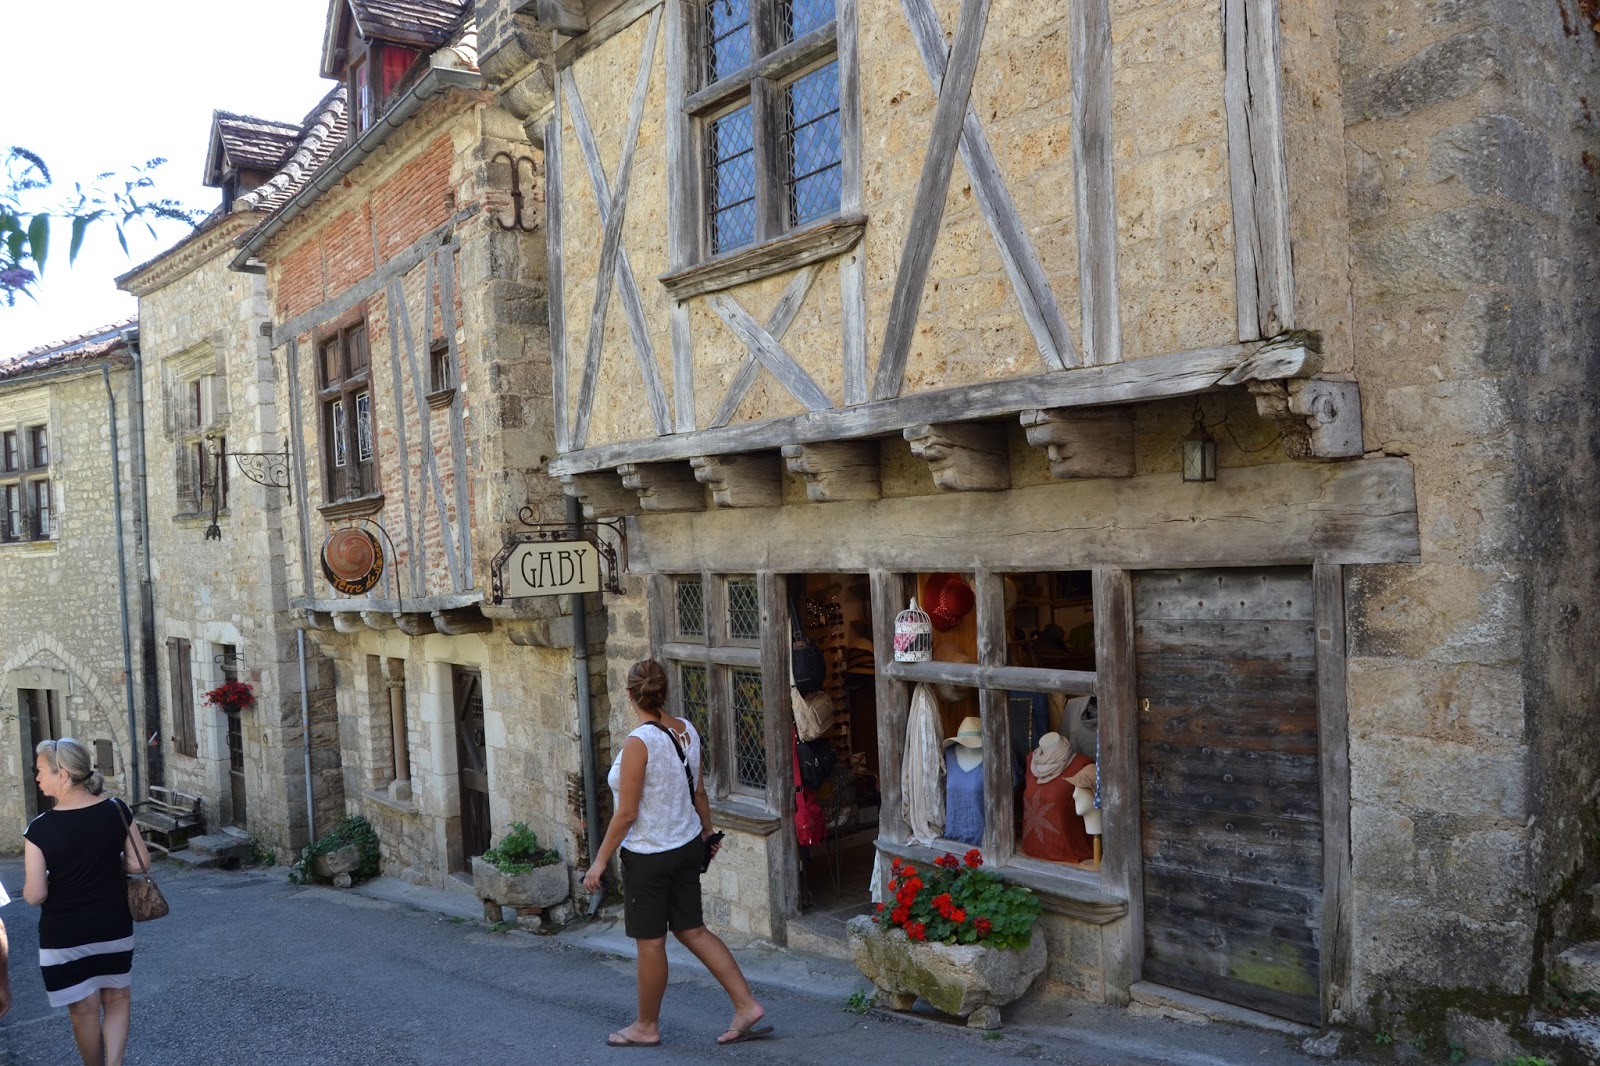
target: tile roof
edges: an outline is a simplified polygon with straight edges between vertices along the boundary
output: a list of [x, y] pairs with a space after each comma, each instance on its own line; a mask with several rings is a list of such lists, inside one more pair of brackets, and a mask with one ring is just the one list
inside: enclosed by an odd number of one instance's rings
[[298, 143], [273, 177], [257, 188], [236, 197], [236, 208], [271, 211], [281, 207], [312, 177], [343, 144], [347, 131], [345, 86], [337, 85], [306, 116]]
[[359, 28], [364, 37], [433, 46], [446, 43], [465, 15], [469, 13], [473, 5], [469, 0], [349, 0]]
[[136, 315], [52, 343], [38, 346], [0, 361], [0, 381], [22, 378], [36, 372], [80, 362], [92, 362], [126, 349], [120, 331], [137, 325], [138, 319]]
[[301, 127], [296, 124], [240, 115], [218, 110], [214, 112], [216, 129], [228, 158], [234, 167], [269, 171], [279, 169], [293, 151], [299, 142]]

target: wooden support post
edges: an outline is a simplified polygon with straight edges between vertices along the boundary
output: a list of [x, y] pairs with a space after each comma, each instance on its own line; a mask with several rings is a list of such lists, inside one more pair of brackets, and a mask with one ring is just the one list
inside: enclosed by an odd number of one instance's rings
[[1023, 411], [1021, 417], [1029, 444], [1046, 449], [1053, 477], [1060, 479], [1131, 477], [1135, 474], [1134, 438], [1134, 416], [1131, 408], [1101, 408], [1097, 409], [1052, 409]]
[[1354, 921], [1351, 879], [1349, 732], [1346, 681], [1346, 643], [1343, 568], [1336, 564], [1318, 564], [1313, 568], [1318, 704], [1318, 728], [1323, 829], [1323, 893], [1320, 926], [1320, 979], [1323, 1021], [1335, 1021], [1335, 1012], [1344, 1009], [1351, 959]]
[[713, 456], [696, 456], [689, 460], [696, 479], [711, 490], [714, 508], [774, 507], [782, 504], [782, 466], [777, 453], [756, 453], [752, 454]]
[[[1012, 756], [1006, 691], [984, 686], [979, 692], [984, 754], [984, 792], [985, 824], [983, 849], [986, 861], [996, 864], [1008, 861], [1014, 852], [1016, 841]], [[992, 668], [1007, 666], [1007, 633], [1002, 575], [981, 569], [975, 575], [977, 622], [977, 652], [980, 666]]]
[[1008, 489], [1011, 484], [1009, 454], [1003, 426], [984, 423], [951, 423], [947, 424], [924, 424], [908, 427], [902, 432], [914, 455], [928, 462], [936, 487], [949, 491], [992, 491]]
[[1128, 901], [1127, 917], [1107, 927], [1104, 934], [1105, 958], [1104, 976], [1108, 1002], [1126, 1006], [1132, 985], [1140, 980], [1144, 946], [1143, 919], [1143, 877], [1139, 778], [1137, 685], [1131, 576], [1127, 570], [1099, 567], [1093, 571], [1093, 589], [1097, 698], [1099, 710], [1100, 769], [1104, 851], [1101, 872], [1103, 890]]
[[639, 498], [637, 492], [624, 486], [619, 476], [610, 471], [563, 476], [562, 481], [566, 494], [578, 499], [583, 506], [584, 517], [590, 519], [619, 517], [639, 513]]
[[631, 464], [620, 465], [617, 470], [623, 486], [638, 493], [639, 511], [647, 513], [699, 511], [706, 509], [705, 488], [696, 478], [695, 471], [686, 463]]
[[868, 440], [782, 446], [782, 454], [790, 471], [805, 480], [808, 499], [814, 502], [832, 502], [848, 500], [875, 500], [881, 497], [878, 447], [875, 441]]
[[1289, 381], [1248, 381], [1247, 387], [1254, 397], [1259, 415], [1278, 424], [1283, 450], [1289, 458], [1298, 460], [1344, 458], [1356, 458], [1364, 453], [1359, 388], [1354, 382], [1313, 379], [1297, 379]]
[[[903, 814], [903, 798], [901, 792], [901, 772], [909, 710], [908, 685], [891, 679], [880, 669], [875, 679], [878, 729], [880, 806], [879, 811], [879, 837], [888, 843], [904, 843], [909, 836]], [[914, 589], [914, 583], [895, 573], [874, 569], [870, 575], [871, 587], [873, 639], [876, 659], [881, 663], [892, 659], [894, 621], [898, 613], [906, 608]]]

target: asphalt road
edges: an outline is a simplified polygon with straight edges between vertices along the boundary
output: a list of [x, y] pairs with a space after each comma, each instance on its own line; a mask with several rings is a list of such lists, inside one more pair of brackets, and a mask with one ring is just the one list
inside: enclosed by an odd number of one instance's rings
[[[765, 984], [755, 963], [749, 969], [779, 1038], [722, 1049], [712, 1044], [730, 1015], [727, 1000], [698, 966], [675, 966], [664, 1013], [664, 1044], [655, 1050], [607, 1049], [604, 1036], [630, 1019], [634, 993], [632, 961], [571, 937], [497, 933], [477, 923], [362, 894], [286, 884], [281, 871], [177, 871], [158, 866], [158, 877], [173, 907], [170, 917], [137, 927], [129, 1066], [424, 1066], [487, 1063], [506, 1064], [723, 1061], [772, 1063], [921, 1062], [1019, 1058], [1068, 1064], [1157, 1064], [1308, 1063], [1287, 1037], [1219, 1025], [1187, 1026], [1100, 1007], [1046, 1008], [1055, 1013], [990, 1038], [955, 1025], [875, 1011], [860, 1016], [846, 1010], [839, 982]], [[0, 1023], [0, 1066], [78, 1066], [65, 1011], [49, 1009], [34, 964], [37, 949], [35, 913], [18, 899], [1, 913], [11, 933], [15, 1006]], [[0, 859], [0, 881], [19, 896], [21, 861]]]

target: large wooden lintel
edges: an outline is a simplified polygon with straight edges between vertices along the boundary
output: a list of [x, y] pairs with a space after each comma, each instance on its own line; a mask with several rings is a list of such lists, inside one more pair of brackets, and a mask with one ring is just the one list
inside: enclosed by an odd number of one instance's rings
[[1359, 389], [1355, 382], [1314, 379], [1283, 381], [1250, 381], [1247, 386], [1255, 398], [1258, 414], [1278, 424], [1284, 453], [1292, 459], [1354, 458], [1363, 454], [1363, 434]]
[[935, 486], [950, 491], [994, 491], [1009, 488], [1011, 483], [1009, 454], [1004, 427], [991, 423], [926, 423], [905, 428], [903, 435], [910, 444], [913, 455], [928, 462]]
[[572, 474], [561, 478], [566, 494], [579, 500], [582, 505], [585, 517], [589, 519], [621, 517], [637, 513], [639, 509], [639, 493], [623, 485], [619, 475], [612, 470], [594, 473]]
[[696, 456], [689, 460], [697, 481], [711, 489], [714, 507], [721, 508], [769, 507], [782, 504], [782, 467], [778, 453], [762, 453], [719, 456]]
[[622, 486], [637, 492], [638, 511], [655, 513], [704, 510], [706, 506], [706, 494], [704, 486], [697, 480], [696, 472], [685, 462], [644, 464], [622, 464], [618, 469]]
[[1132, 408], [1068, 409], [1025, 410], [1020, 416], [1029, 444], [1046, 449], [1052, 475], [1059, 479], [1130, 477], [1135, 473], [1135, 420]]
[[781, 451], [789, 470], [804, 479], [808, 499], [814, 502], [835, 502], [851, 500], [876, 500], [881, 496], [878, 445], [870, 440], [782, 446]]
[[582, 0], [533, 0], [532, 4], [524, 4], [523, 11], [531, 7], [536, 22], [541, 28], [569, 36], [576, 36], [589, 30], [589, 22]]

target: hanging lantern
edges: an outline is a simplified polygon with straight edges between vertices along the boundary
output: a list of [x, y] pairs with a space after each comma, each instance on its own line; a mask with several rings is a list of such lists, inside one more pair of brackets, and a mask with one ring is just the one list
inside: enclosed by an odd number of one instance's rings
[[1194, 424], [1192, 430], [1182, 441], [1182, 479], [1186, 482], [1211, 482], [1217, 479], [1217, 450], [1215, 438], [1205, 428], [1203, 411], [1197, 401], [1193, 414]]
[[933, 626], [928, 614], [919, 609], [916, 599], [912, 598], [909, 608], [896, 616], [893, 637], [895, 662], [925, 662], [932, 658], [933, 643], [932, 634]]

